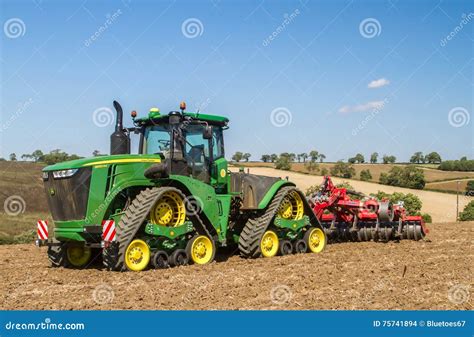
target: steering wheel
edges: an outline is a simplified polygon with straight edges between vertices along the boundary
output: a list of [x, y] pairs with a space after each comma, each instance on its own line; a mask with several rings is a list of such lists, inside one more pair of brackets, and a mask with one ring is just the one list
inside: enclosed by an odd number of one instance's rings
[[160, 150], [167, 149], [170, 147], [170, 140], [158, 140], [158, 143], [163, 145], [162, 146], [162, 148], [160, 145], [160, 149], [162, 149]]

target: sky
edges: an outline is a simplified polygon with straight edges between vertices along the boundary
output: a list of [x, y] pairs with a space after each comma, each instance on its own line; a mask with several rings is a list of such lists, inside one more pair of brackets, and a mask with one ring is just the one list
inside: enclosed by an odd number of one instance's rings
[[457, 159], [463, 156], [474, 157], [473, 74], [474, 2], [470, 1], [204, 1], [93, 1], [1, 0], [0, 19], [2, 26], [0, 52], [1, 86], [0, 157], [57, 149], [89, 157], [95, 149], [107, 154], [114, 123], [113, 100], [119, 101], [125, 110], [125, 125], [131, 126], [130, 111], [135, 110], [143, 117], [154, 106], [164, 113], [179, 108], [179, 101], [186, 101], [189, 111], [228, 116], [231, 122], [225, 136], [227, 158], [237, 151], [252, 153], [251, 160], [259, 160], [262, 154], [289, 152], [300, 153], [316, 150], [326, 155], [326, 161], [345, 159], [361, 152], [368, 158], [372, 152], [397, 156], [398, 161], [407, 161], [414, 152], [439, 152], [444, 159]]

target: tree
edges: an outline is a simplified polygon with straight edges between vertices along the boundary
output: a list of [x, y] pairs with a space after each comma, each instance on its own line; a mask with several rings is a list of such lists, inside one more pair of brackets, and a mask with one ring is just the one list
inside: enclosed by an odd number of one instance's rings
[[354, 164], [355, 162], [356, 164], [356, 158], [355, 157], [351, 157], [348, 159], [348, 163]]
[[318, 161], [317, 160], [319, 156], [319, 152], [315, 150], [311, 151], [310, 150], [309, 156], [312, 162]]
[[321, 169], [321, 175], [326, 176], [327, 176], [329, 172], [327, 168], [326, 169], [325, 167]]
[[474, 180], [470, 180], [467, 182], [466, 189], [466, 195], [470, 196], [474, 196]]
[[82, 158], [76, 155], [77, 154], [72, 154], [70, 155], [59, 149], [55, 149], [55, 150], [50, 151], [50, 153], [44, 155], [42, 160], [47, 164], [50, 165], [55, 164], [61, 162], [78, 159]]
[[432, 152], [427, 155], [426, 155], [425, 159], [427, 163], [432, 164], [441, 163], [442, 160], [440, 155], [436, 152]]
[[306, 163], [306, 159], [308, 158], [308, 154], [306, 153], [301, 153], [300, 155], [303, 161], [303, 163]]
[[100, 151], [98, 150], [94, 150], [92, 154], [94, 157], [101, 156]]
[[245, 159], [246, 162], [248, 162], [250, 157], [251, 157], [251, 154], [250, 153], [246, 153], [242, 155], [242, 158]]
[[237, 152], [232, 156], [232, 160], [237, 161], [235, 162], [240, 162], [243, 158], [243, 153], [238, 151], [239, 152]]
[[443, 161], [438, 167], [438, 169], [445, 171], [474, 171], [474, 160], [470, 160], [464, 159], [462, 160], [451, 160]]
[[266, 162], [264, 163], [271, 161], [271, 155], [265, 155], [265, 154], [261, 156], [261, 161]]
[[290, 170], [291, 168], [291, 163], [289, 157], [290, 156], [282, 156], [282, 155], [276, 160], [275, 167], [277, 169], [286, 170]]
[[276, 154], [271, 154], [270, 159], [271, 157], [271, 162], [273, 163], [278, 159], [278, 155]]
[[307, 163], [305, 163], [305, 168], [311, 173], [319, 171], [319, 165], [316, 163], [311, 161]]
[[378, 159], [378, 155], [380, 155], [376, 152], [375, 152], [371, 154], [370, 159], [370, 163], [374, 164], [377, 163]]
[[386, 164], [391, 163], [395, 163], [396, 161], [396, 157], [392, 155], [391, 156], [385, 155], [383, 157], [383, 163]]
[[425, 162], [425, 158], [422, 152], [416, 152], [411, 156], [410, 161], [410, 163], [415, 163], [420, 164], [418, 163], [423, 163]]
[[9, 155], [10, 161], [17, 161], [17, 157], [15, 153], [12, 153]]
[[417, 196], [411, 193], [406, 193], [396, 192], [392, 194], [389, 194], [379, 190], [376, 194], [370, 194], [379, 200], [388, 199], [390, 200], [392, 204], [397, 204], [395, 203], [403, 202], [403, 203], [408, 215], [419, 215], [422, 207], [422, 203], [421, 199]]
[[324, 154], [319, 154], [320, 163], [322, 163], [326, 157]]
[[44, 157], [44, 155], [42, 151], [40, 150], [35, 150], [31, 155], [34, 161], [36, 162], [43, 161]]
[[474, 199], [467, 204], [463, 210], [459, 215], [459, 220], [462, 221], [470, 221], [474, 220]]
[[345, 178], [350, 178], [355, 175], [355, 170], [351, 164], [345, 163], [341, 161], [338, 161], [331, 169], [330, 171], [333, 176]]
[[404, 187], [416, 189], [423, 189], [425, 185], [424, 172], [420, 169], [414, 166], [406, 166], [403, 168], [396, 166], [390, 169], [389, 173], [381, 173], [380, 178], [380, 183], [382, 184], [394, 186]]
[[296, 159], [296, 154], [294, 153], [289, 153], [288, 155], [290, 162], [294, 162]]
[[369, 169], [365, 169], [367, 170], [362, 170], [360, 173], [360, 180], [364, 181], [368, 181], [372, 179], [372, 177], [371, 173]]
[[355, 157], [354, 157], [357, 162], [359, 163], [363, 163], [365, 162], [365, 158], [364, 157], [361, 153], [357, 153]]
[[32, 159], [32, 155], [28, 154], [24, 154], [20, 157], [24, 160], [27, 161]]

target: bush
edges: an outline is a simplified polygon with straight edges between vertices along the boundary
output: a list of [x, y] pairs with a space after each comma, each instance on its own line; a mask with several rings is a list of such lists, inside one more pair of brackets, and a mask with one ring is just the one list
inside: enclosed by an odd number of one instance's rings
[[412, 215], [419, 215], [422, 207], [422, 202], [419, 197], [411, 193], [403, 194], [405, 193], [397, 192], [390, 194], [386, 193], [382, 191], [379, 191], [375, 194], [370, 194], [379, 200], [388, 199], [394, 204], [400, 201], [403, 201], [407, 214]]
[[428, 214], [428, 213], [424, 213], [423, 212], [422, 217], [425, 223], [432, 223], [432, 219], [431, 215]]
[[327, 168], [323, 167], [325, 168], [322, 168], [320, 173], [322, 174], [320, 175], [327, 176], [329, 172]]
[[341, 188], [345, 188], [346, 190], [350, 190], [354, 191], [354, 190], [353, 186], [348, 182], [344, 181], [342, 183], [336, 184], [336, 187]]
[[460, 221], [470, 221], [474, 220], [474, 200], [467, 204], [462, 212], [460, 213], [459, 218]]
[[276, 160], [275, 164], [275, 168], [277, 169], [286, 170], [290, 170], [291, 168], [290, 158], [287, 156], [281, 156]]
[[345, 163], [341, 161], [338, 161], [331, 169], [330, 171], [333, 176], [344, 178], [353, 178], [351, 177], [355, 175], [355, 170], [351, 164]]
[[310, 196], [316, 192], [319, 191], [320, 187], [320, 185], [316, 184], [317, 185], [313, 185], [306, 189], [305, 194], [306, 196]]
[[304, 164], [305, 168], [311, 173], [320, 171], [319, 170], [319, 165], [315, 162], [314, 162], [311, 161]]
[[445, 171], [474, 171], [474, 160], [471, 160], [463, 159], [461, 160], [448, 160], [441, 163], [438, 167], [438, 169]]
[[470, 180], [467, 182], [466, 191], [466, 195], [473, 196], [474, 196], [474, 180]]
[[380, 183], [382, 184], [394, 186], [404, 187], [416, 189], [423, 189], [425, 185], [424, 172], [420, 169], [413, 166], [406, 166], [403, 168], [395, 166], [388, 173], [381, 173], [380, 178]]
[[372, 177], [371, 173], [369, 169], [365, 169], [367, 170], [362, 170], [360, 173], [360, 180], [364, 181], [368, 181], [372, 179]]

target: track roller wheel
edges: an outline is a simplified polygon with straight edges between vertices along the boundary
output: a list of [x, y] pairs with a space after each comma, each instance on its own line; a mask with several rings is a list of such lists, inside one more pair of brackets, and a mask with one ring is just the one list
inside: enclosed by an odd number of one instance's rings
[[289, 255], [293, 253], [293, 246], [291, 242], [291, 241], [284, 239], [286, 240], [281, 240], [279, 244], [279, 249], [280, 255]]
[[183, 249], [176, 249], [171, 255], [169, 261], [171, 266], [175, 267], [176, 266], [183, 266], [188, 264], [189, 260], [188, 256], [185, 250]]
[[269, 230], [264, 233], [260, 242], [260, 246], [261, 252], [264, 257], [271, 257], [276, 256], [279, 250], [279, 240], [277, 234], [273, 231]]
[[187, 244], [186, 251], [187, 255], [192, 262], [198, 264], [207, 264], [213, 261], [215, 256], [216, 251], [214, 242], [208, 237], [204, 235], [197, 235], [192, 238]]
[[128, 269], [132, 271], [141, 271], [145, 269], [148, 265], [150, 261], [150, 255], [151, 255], [149, 247], [145, 241], [138, 239], [134, 239], [128, 246], [125, 253], [125, 264]]
[[323, 231], [319, 228], [315, 227], [311, 227], [305, 234], [304, 239], [310, 251], [314, 253], [319, 253], [325, 248], [326, 242], [326, 237]]
[[306, 253], [308, 249], [308, 247], [306, 241], [302, 239], [298, 240], [297, 240], [294, 246], [295, 250], [295, 253], [299, 254]]
[[160, 251], [155, 252], [152, 258], [152, 264], [155, 269], [165, 269], [169, 267], [169, 258], [168, 254], [164, 251], [160, 250]]
[[68, 244], [66, 250], [66, 256], [69, 263], [71, 267], [79, 268], [87, 265], [91, 259], [92, 253], [90, 248], [83, 245]]

